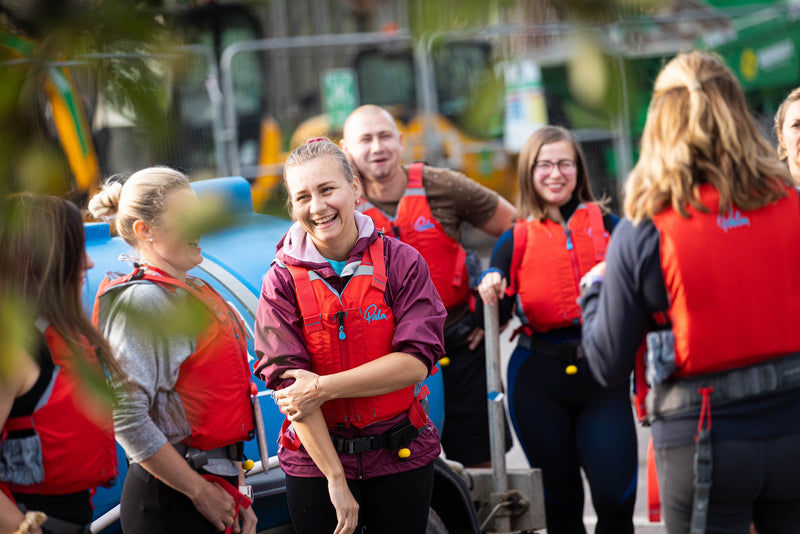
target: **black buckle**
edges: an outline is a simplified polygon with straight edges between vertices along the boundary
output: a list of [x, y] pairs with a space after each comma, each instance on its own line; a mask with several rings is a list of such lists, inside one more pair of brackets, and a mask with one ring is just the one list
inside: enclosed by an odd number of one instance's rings
[[375, 437], [346, 438], [338, 435], [332, 435], [334, 445], [337, 451], [346, 454], [358, 454], [374, 450], [380, 447], [375, 447]]
[[346, 454], [358, 454], [385, 448], [391, 450], [397, 450], [407, 445], [417, 438], [423, 429], [418, 429], [412, 425], [408, 419], [406, 419], [379, 436], [347, 438], [336, 434], [331, 434], [331, 438], [335, 448], [338, 452]]

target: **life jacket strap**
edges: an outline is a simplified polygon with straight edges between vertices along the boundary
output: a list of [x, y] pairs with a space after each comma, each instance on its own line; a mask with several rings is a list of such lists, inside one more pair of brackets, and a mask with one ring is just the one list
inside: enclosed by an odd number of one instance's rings
[[710, 397], [714, 390], [714, 387], [700, 387], [696, 392], [700, 394], [702, 405], [698, 425], [698, 431], [695, 437], [696, 442], [693, 466], [694, 477], [693, 481], [694, 493], [692, 512], [690, 526], [690, 534], [705, 534], [708, 512], [709, 495], [711, 487], [713, 466], [711, 435], [711, 406]]
[[[223, 478], [216, 475], [208, 474], [202, 474], [201, 476], [208, 481], [216, 484], [224, 490], [234, 499], [235, 505], [235, 511], [234, 522], [239, 514], [241, 509], [245, 509], [249, 508], [252, 502], [249, 498], [239, 492], [239, 490]], [[225, 534], [231, 534], [232, 530], [232, 526], [228, 526], [225, 531]]]
[[425, 162], [416, 162], [409, 165], [409, 177], [407, 187], [409, 189], [418, 189], [423, 187], [422, 176], [422, 171], [425, 165]]
[[416, 428], [407, 417], [405, 419], [382, 434], [376, 436], [349, 438], [332, 433], [331, 436], [334, 446], [339, 453], [348, 454], [358, 454], [383, 449], [396, 450], [405, 447], [413, 441], [421, 434], [425, 427], [420, 428]]
[[599, 207], [596, 203], [587, 203], [586, 208], [589, 216], [591, 233], [594, 245], [595, 255], [595, 261], [599, 263], [605, 260], [606, 252], [606, 241], [607, 233], [603, 221], [603, 214]]
[[527, 235], [527, 230], [524, 219], [518, 219], [512, 230], [513, 241], [513, 245], [511, 263], [509, 271], [509, 283], [505, 291], [506, 296], [512, 296], [518, 292], [518, 273], [526, 247]]

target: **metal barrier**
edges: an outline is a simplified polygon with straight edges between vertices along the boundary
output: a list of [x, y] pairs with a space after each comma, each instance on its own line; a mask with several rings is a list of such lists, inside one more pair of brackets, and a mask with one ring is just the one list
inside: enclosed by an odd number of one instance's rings
[[[340, 68], [352, 66], [355, 56], [361, 48], [392, 45], [410, 49], [413, 41], [405, 30], [392, 33], [364, 33], [319, 35], [279, 38], [235, 42], [223, 51], [220, 62], [220, 72], [224, 102], [224, 131], [222, 136], [225, 140], [228, 167], [224, 173], [252, 179], [263, 171], [274, 172], [274, 169], [259, 169], [255, 166], [244, 167], [241, 162], [239, 143], [239, 127], [236, 114], [237, 96], [233, 73], [234, 60], [244, 52], [264, 52], [281, 57], [280, 67], [272, 67], [270, 77], [263, 82], [280, 94], [287, 92], [279, 86], [295, 79], [298, 85], [292, 88], [296, 97], [314, 99], [319, 93], [319, 77], [323, 64], [325, 68]], [[298, 118], [290, 116], [288, 109], [299, 104], [286, 102], [285, 107], [279, 102], [273, 102], [273, 115], [284, 114], [286, 119], [277, 121], [284, 127]], [[296, 115], [304, 119], [310, 117], [309, 108]], [[321, 113], [321, 105], [308, 106]]]

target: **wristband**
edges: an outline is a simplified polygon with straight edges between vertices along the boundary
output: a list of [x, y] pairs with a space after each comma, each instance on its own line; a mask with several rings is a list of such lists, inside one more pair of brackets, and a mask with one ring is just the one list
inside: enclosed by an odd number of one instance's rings
[[238, 488], [239, 493], [240, 493], [246, 497], [251, 501], [253, 500], [253, 494], [252, 487], [251, 485], [247, 485], [241, 486], [241, 484]]
[[47, 515], [39, 511], [27, 511], [24, 518], [15, 532], [15, 534], [28, 534], [45, 523], [47, 519]]

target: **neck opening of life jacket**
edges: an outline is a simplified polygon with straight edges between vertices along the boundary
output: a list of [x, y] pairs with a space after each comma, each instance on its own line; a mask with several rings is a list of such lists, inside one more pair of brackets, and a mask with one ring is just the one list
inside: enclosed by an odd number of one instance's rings
[[467, 253], [460, 243], [448, 235], [442, 226], [433, 215], [423, 185], [422, 174], [425, 163], [418, 162], [410, 165], [408, 183], [405, 193], [398, 203], [396, 216], [392, 217], [367, 200], [361, 205], [362, 212], [372, 218], [378, 231], [385, 234], [392, 235], [415, 248], [425, 260], [428, 265], [433, 283], [448, 311], [470, 304], [474, 309], [474, 302], [469, 284], [469, 274], [467, 268]]
[[[386, 280], [383, 238], [379, 237], [368, 246], [361, 260], [340, 295], [315, 272], [301, 266], [287, 265], [294, 282], [299, 308], [303, 318], [303, 332], [307, 348], [311, 357], [311, 371], [320, 375], [332, 374], [359, 366], [393, 352], [392, 341], [396, 319], [384, 299]], [[389, 420], [405, 413], [414, 429], [421, 429], [427, 424], [427, 415], [421, 403], [427, 393], [427, 387], [411, 385], [396, 391], [371, 397], [361, 398], [335, 399], [326, 402], [320, 407], [330, 431], [352, 427], [363, 429], [374, 423]], [[290, 449], [300, 446], [298, 441]]]
[[246, 329], [238, 314], [214, 289], [199, 278], [187, 276], [185, 281], [175, 279], [166, 273], [150, 266], [136, 265], [132, 273], [112, 279], [106, 277], [100, 284], [92, 318], [97, 323], [104, 295], [132, 283], [151, 282], [176, 295], [181, 291], [190, 297], [185, 302], [185, 311], [201, 317], [202, 326], [196, 333], [196, 350], [182, 363], [174, 388], [180, 397], [192, 434], [183, 441], [186, 445], [203, 451], [223, 448], [235, 442], [252, 439], [255, 426], [251, 396], [251, 375], [248, 362]]

